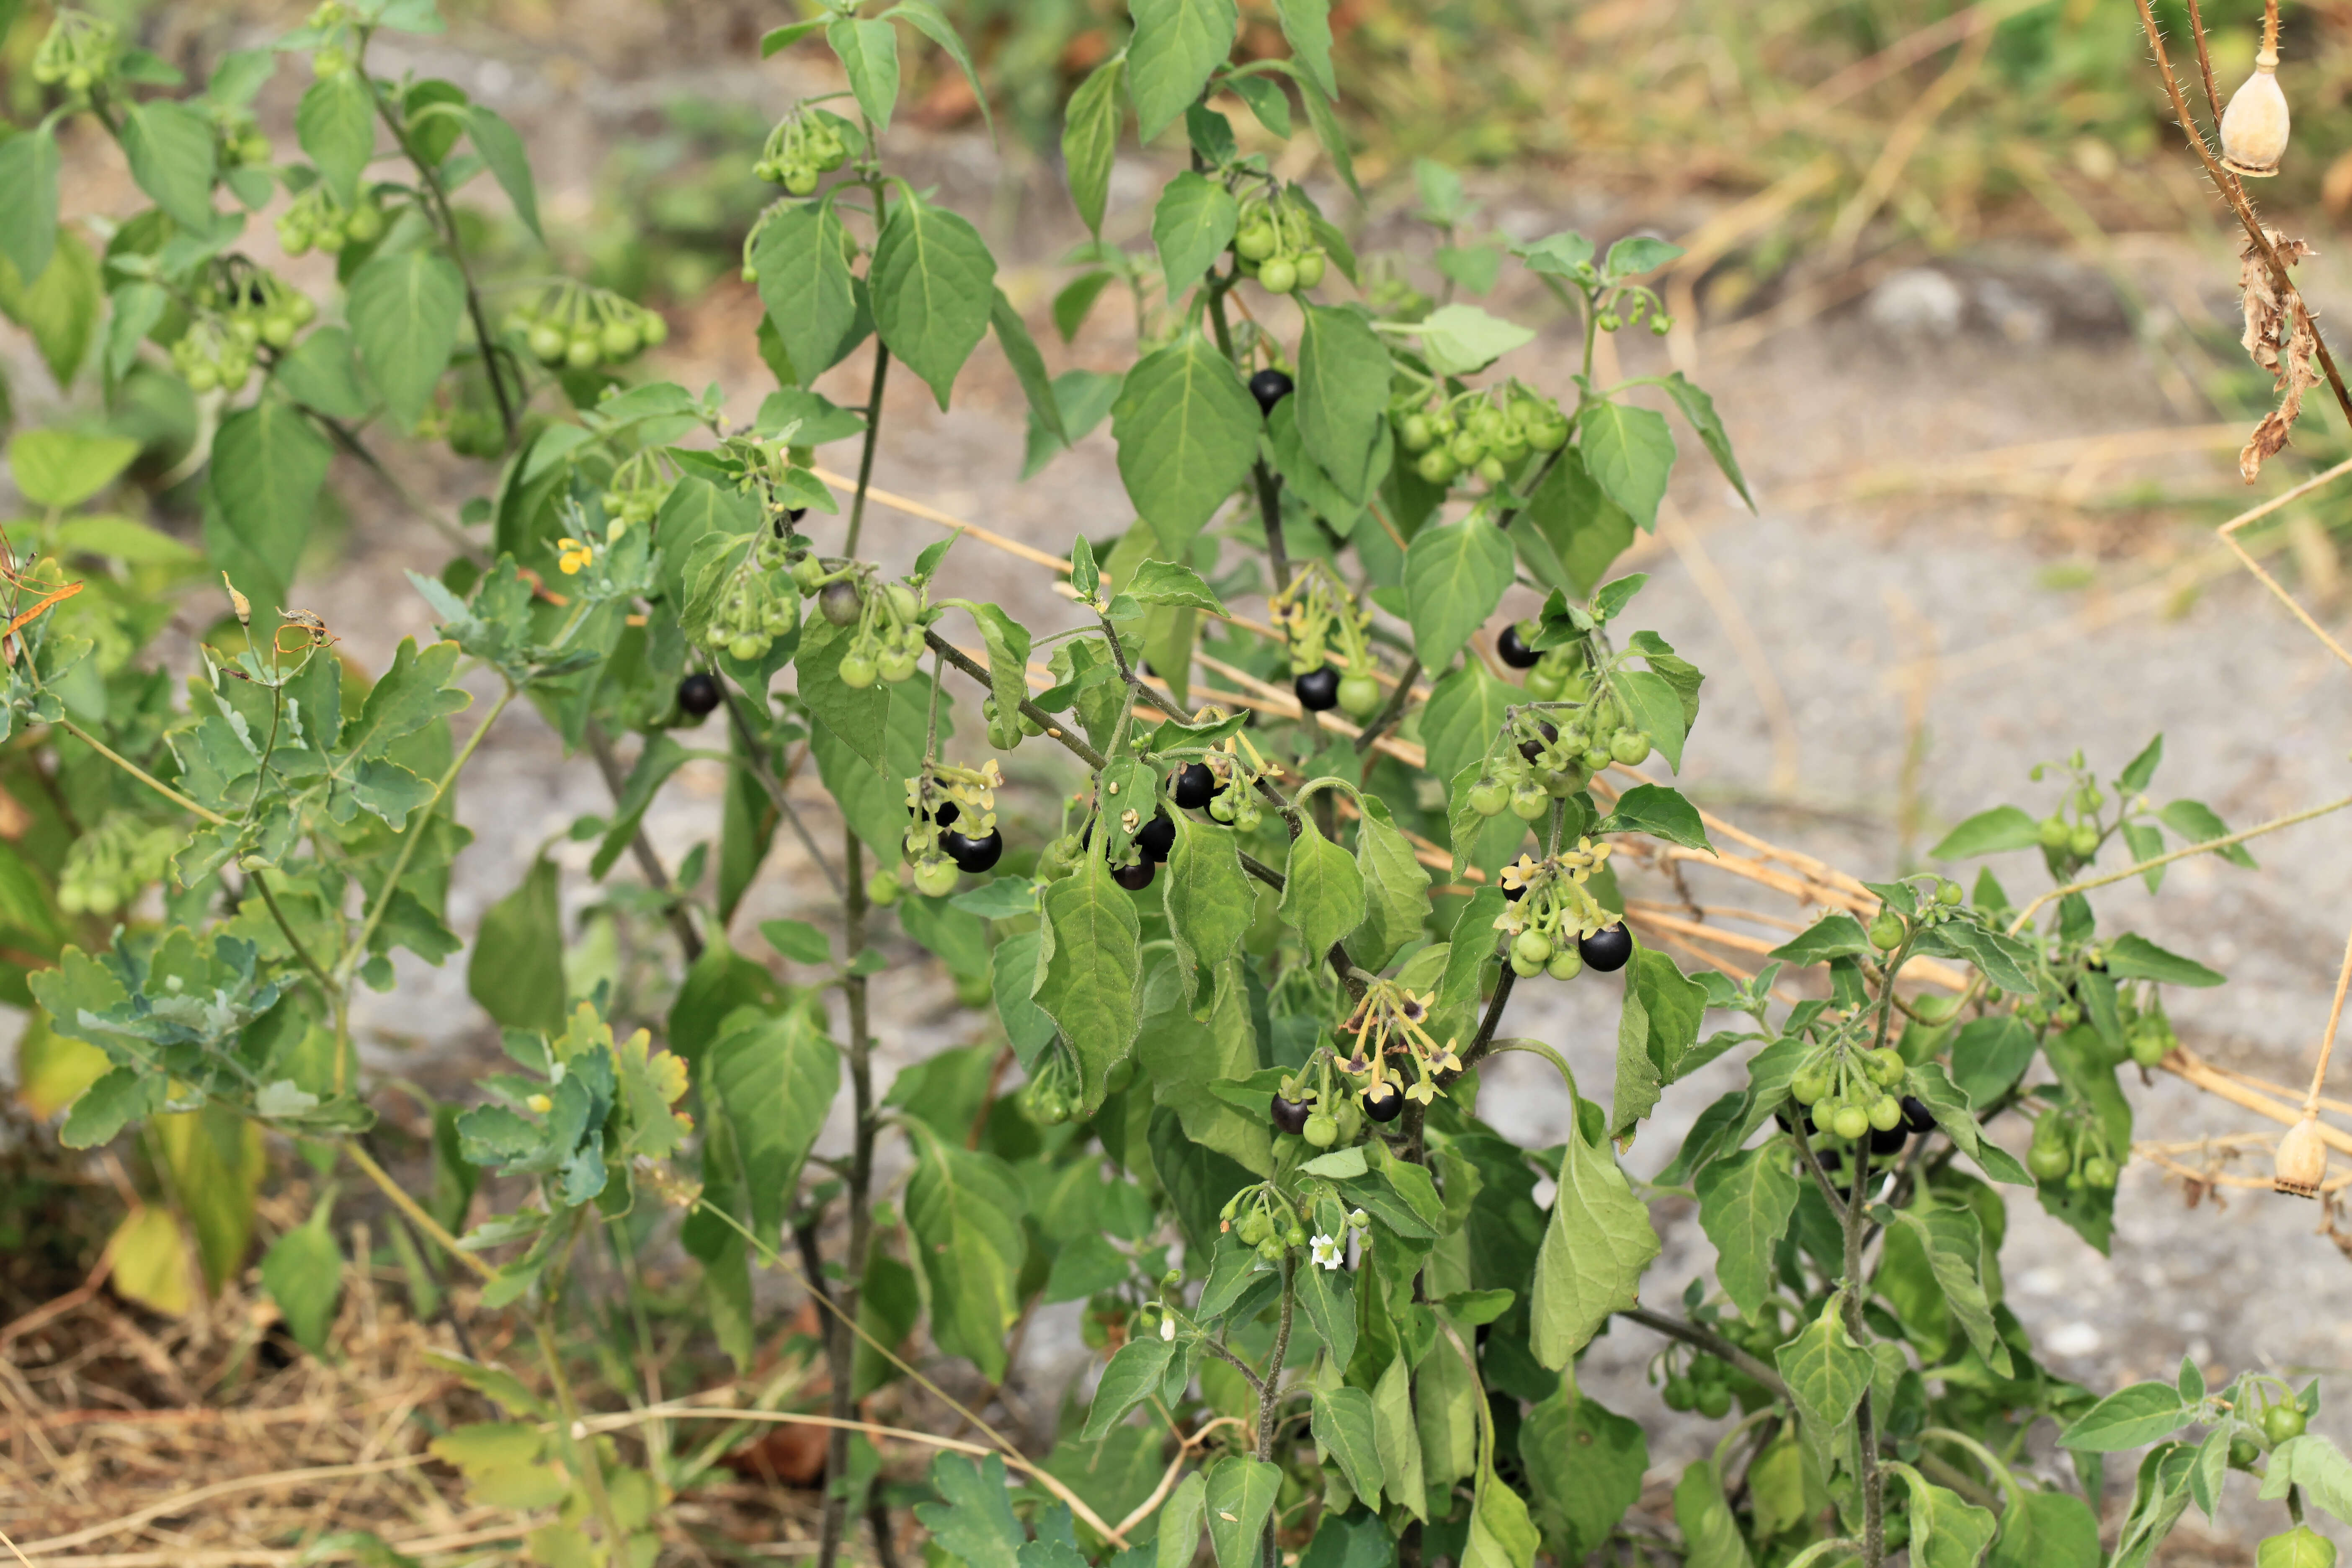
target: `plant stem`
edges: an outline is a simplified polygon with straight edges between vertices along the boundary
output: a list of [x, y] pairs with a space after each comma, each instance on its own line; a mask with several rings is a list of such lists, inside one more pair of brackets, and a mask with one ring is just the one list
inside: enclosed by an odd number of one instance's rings
[[[609, 739], [600, 724], [592, 720], [586, 727], [586, 739], [591, 752], [617, 805], [627, 782]], [[640, 823], [632, 838], [631, 851], [648, 884], [657, 892], [667, 893], [673, 889], [671, 877]], [[699, 959], [705, 946], [684, 903], [672, 901], [667, 918], [681, 945], [688, 967]]]
[[859, 542], [877, 450], [878, 428], [890, 355], [877, 336], [876, 342], [876, 356], [866, 415], [866, 429], [862, 445], [856, 488], [845, 539], [844, 555], [855, 558]]
[[1412, 699], [1412, 688], [1423, 669], [1418, 659], [1410, 659], [1400, 675], [1396, 689], [1386, 705], [1363, 730], [1353, 744], [1359, 756], [1369, 752], [1381, 738], [1401, 720]]
[[[1091, 771], [1098, 772], [1107, 765], [1108, 758], [1069, 728], [1069, 722], [1044, 710], [1026, 699], [1022, 700], [1019, 711], [1042, 728], [1045, 733], [1076, 756]], [[926, 644], [948, 663], [984, 687], [990, 687], [990, 672], [943, 638], [935, 629], [925, 629]]]
[[1295, 1316], [1297, 1260], [1294, 1254], [1286, 1249], [1284, 1256], [1282, 1297], [1277, 1329], [1261, 1394], [1256, 1454], [1261, 1461], [1271, 1461], [1283, 1373]]
[[119, 754], [69, 719], [60, 716], [56, 724], [160, 795], [214, 826], [230, 826], [231, 819], [201, 805]]
[[626, 1536], [619, 1526], [603, 1477], [600, 1460], [594, 1450], [594, 1436], [582, 1434], [578, 1405], [555, 1342], [553, 1328], [553, 1296], [544, 1294], [533, 1320], [534, 1337], [555, 1394], [562, 1425], [561, 1439], [566, 1446], [572, 1468], [586, 1489], [606, 1543], [606, 1562], [617, 1563], [625, 1559]]
[[786, 824], [790, 826], [804, 849], [838, 898], [845, 893], [841, 879], [819, 847], [805, 821], [789, 801], [783, 784], [763, 753], [734, 695], [722, 679], [719, 689], [733, 726], [743, 743], [743, 751], [732, 759], [747, 767]]
[[488, 1281], [497, 1271], [476, 1254], [462, 1248], [457, 1242], [431, 1215], [370, 1155], [356, 1139], [345, 1139], [341, 1145], [343, 1152], [417, 1230], [439, 1246], [451, 1258], [475, 1274], [478, 1279]]
[[1773, 1367], [1710, 1330], [1660, 1312], [1636, 1307], [1617, 1313], [1655, 1331], [1704, 1351], [1729, 1363], [1782, 1400], [1789, 1398], [1786, 1386]]
[[[1291, 574], [1282, 527], [1279, 481], [1261, 458], [1253, 465], [1253, 479], [1258, 500], [1274, 584], [1277, 594], [1288, 590]], [[1229, 274], [1221, 278], [1213, 274], [1207, 291], [1208, 310], [1217, 345], [1239, 375], [1243, 368], [1234, 348], [1223, 300], [1234, 279]]]
[[249, 873], [254, 886], [259, 892], [269, 912], [291, 948], [296, 958], [321, 987], [323, 1000], [333, 1005], [338, 990], [296, 934], [270, 889], [266, 873], [257, 868]]

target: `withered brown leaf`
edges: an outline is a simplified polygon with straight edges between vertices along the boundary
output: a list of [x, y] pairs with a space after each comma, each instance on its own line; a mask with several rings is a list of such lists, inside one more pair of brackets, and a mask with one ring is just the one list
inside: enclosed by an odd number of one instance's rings
[[[2284, 297], [2260, 249], [2250, 240], [2242, 250], [2241, 288], [2244, 327], [2241, 341], [2255, 363], [2271, 372], [2281, 401], [2254, 428], [2239, 457], [2242, 477], [2248, 485], [2255, 481], [2263, 462], [2285, 447], [2307, 392], [2323, 379], [2315, 366], [2318, 345], [2315, 329], [2299, 297]], [[2281, 262], [2287, 267], [2315, 252], [2305, 241], [2265, 231]]]

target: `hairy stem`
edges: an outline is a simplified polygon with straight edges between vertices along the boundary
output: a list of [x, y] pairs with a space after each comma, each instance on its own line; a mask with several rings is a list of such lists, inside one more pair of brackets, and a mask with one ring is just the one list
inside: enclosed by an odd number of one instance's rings
[[866, 429], [862, 444], [857, 480], [845, 540], [844, 555], [855, 558], [859, 542], [876, 456], [879, 423], [891, 354], [877, 337], [875, 351], [875, 361], [866, 414]]
[[534, 1337], [555, 1394], [562, 1425], [560, 1439], [566, 1447], [569, 1463], [586, 1490], [606, 1543], [607, 1561], [619, 1561], [625, 1553], [626, 1535], [618, 1524], [592, 1436], [582, 1433], [578, 1405], [557, 1345], [554, 1331], [554, 1298], [551, 1290], [543, 1296], [533, 1320]]

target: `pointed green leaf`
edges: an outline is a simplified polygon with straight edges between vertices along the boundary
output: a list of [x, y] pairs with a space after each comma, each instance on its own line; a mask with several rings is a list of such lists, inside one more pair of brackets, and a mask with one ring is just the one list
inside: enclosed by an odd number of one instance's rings
[[1008, 1167], [993, 1156], [949, 1144], [918, 1121], [911, 1139], [915, 1162], [906, 1193], [906, 1217], [930, 1283], [933, 1337], [942, 1352], [967, 1357], [989, 1378], [1001, 1379], [1007, 1368], [1006, 1333], [1020, 1312], [1018, 1282], [1026, 1246], [1021, 1220], [1026, 1205]]
[[451, 355], [465, 310], [466, 286], [457, 267], [436, 250], [422, 248], [373, 258], [352, 279], [346, 310], [359, 353], [393, 416], [404, 427], [414, 426], [425, 409]]
[[910, 192], [897, 204], [877, 243], [868, 275], [876, 324], [885, 344], [930, 386], [941, 410], [946, 409], [954, 379], [988, 327], [994, 299], [995, 261], [975, 228], [957, 213], [928, 205]]
[[1684, 1472], [1674, 1491], [1675, 1522], [1684, 1538], [1685, 1568], [1749, 1568], [1753, 1561], [1725, 1495], [1717, 1465], [1710, 1458], [1691, 1464]]
[[1066, 109], [1061, 147], [1073, 202], [1090, 232], [1099, 236], [1107, 202], [1110, 176], [1118, 147], [1120, 115], [1120, 89], [1126, 68], [1126, 58], [1122, 53], [1097, 68], [1071, 97]]
[[1326, 97], [1335, 99], [1339, 95], [1331, 62], [1332, 40], [1328, 19], [1330, 0], [1277, 0], [1277, 12], [1284, 35], [1299, 67], [1306, 70]]
[[1090, 1411], [1079, 1437], [1082, 1442], [1093, 1443], [1101, 1440], [1127, 1413], [1156, 1393], [1178, 1348], [1173, 1342], [1150, 1334], [1130, 1340], [1111, 1357], [1097, 1385]]
[[10, 263], [23, 285], [29, 286], [41, 279], [56, 246], [60, 156], [54, 132], [45, 124], [0, 141], [0, 256]]
[[1238, 207], [1225, 185], [1187, 170], [1168, 182], [1155, 207], [1151, 233], [1166, 280], [1166, 297], [1172, 302], [1180, 301], [1211, 268], [1233, 239], [1238, 224]]
[[1298, 432], [1307, 454], [1349, 501], [1361, 505], [1369, 497], [1371, 460], [1385, 429], [1391, 363], [1390, 353], [1363, 314], [1355, 310], [1307, 305], [1298, 353], [1298, 376], [1295, 397]]
[[2016, 806], [2004, 805], [1976, 814], [1956, 826], [1928, 852], [1932, 858], [1956, 859], [2030, 847], [2039, 843], [2039, 826], [2033, 818]]
[[262, 1281], [297, 1342], [315, 1355], [324, 1355], [341, 1290], [342, 1258], [331, 1234], [331, 1193], [319, 1204], [307, 1222], [288, 1231], [269, 1248], [260, 1266]]
[[993, 136], [992, 117], [987, 95], [970, 54], [952, 23], [932, 0], [902, 0], [883, 15], [885, 20], [903, 17], [950, 56], [962, 72], [981, 109], [984, 125]]
[[134, 180], [181, 227], [196, 234], [208, 233], [215, 217], [211, 199], [215, 175], [215, 133], [210, 119], [194, 109], [170, 99], [137, 100], [125, 97], [121, 101], [121, 137]]
[[1181, 116], [1200, 96], [1213, 71], [1227, 58], [1234, 47], [1238, 16], [1234, 0], [1128, 0], [1136, 28], [1127, 54], [1142, 137], [1148, 142]]
[[299, 412], [283, 401], [267, 397], [225, 419], [215, 438], [209, 478], [210, 501], [205, 531], [207, 552], [252, 601], [259, 626], [274, 626], [308, 538], [316, 501], [331, 458], [331, 451]]
[[1378, 1446], [1376, 1418], [1372, 1395], [1360, 1388], [1343, 1387], [1314, 1392], [1311, 1402], [1311, 1430], [1316, 1442], [1336, 1460], [1350, 1487], [1368, 1507], [1378, 1509], [1384, 1473]]
[[1513, 579], [1512, 547], [1503, 531], [1480, 515], [1473, 514], [1452, 522], [1424, 527], [1411, 542], [1402, 570], [1416, 653], [1425, 669], [1445, 670], [1470, 637], [1494, 612]]
[[1578, 1394], [1573, 1386], [1566, 1386], [1528, 1409], [1521, 1426], [1520, 1454], [1541, 1521], [1560, 1545], [1560, 1561], [1580, 1562], [1604, 1543], [1639, 1498], [1649, 1458], [1646, 1436], [1641, 1426]]
[[746, 1007], [730, 1016], [706, 1052], [712, 1110], [729, 1120], [755, 1234], [772, 1246], [782, 1242], [783, 1221], [794, 1205], [800, 1173], [836, 1096], [840, 1076], [839, 1051], [804, 1005], [792, 1005], [768, 1015]]
[[510, 124], [491, 109], [478, 103], [467, 106], [466, 123], [472, 142], [526, 226], [544, 243], [533, 175], [523, 141]]
[[1987, 1568], [2100, 1568], [2102, 1558], [2098, 1521], [2083, 1499], [2063, 1492], [2049, 1492], [2020, 1489], [2000, 1520], [2000, 1533], [1987, 1560]]
[[1556, 1370], [1566, 1366], [1612, 1313], [1636, 1304], [1642, 1275], [1662, 1248], [1648, 1215], [1612, 1155], [1571, 1131], [1563, 1155], [1558, 1192], [1538, 1257], [1530, 1302], [1532, 1348], [1541, 1364]]
[[753, 246], [753, 261], [767, 317], [802, 385], [808, 385], [853, 349], [859, 313], [854, 279], [844, 248], [845, 232], [830, 195], [820, 202], [786, 204], [772, 215]]
[[877, 134], [887, 131], [898, 95], [900, 81], [896, 29], [888, 21], [840, 18], [826, 25], [825, 38], [843, 66], [856, 101]]
[[1675, 440], [1664, 416], [1648, 410], [1603, 400], [1588, 405], [1578, 416], [1580, 444], [1586, 470], [1602, 491], [1645, 531], [1654, 528], [1658, 505], [1664, 497], [1675, 454]]
[[1745, 1317], [1754, 1320], [1775, 1288], [1774, 1259], [1796, 1205], [1801, 1189], [1789, 1139], [1777, 1136], [1758, 1148], [1708, 1163], [1696, 1177], [1701, 1225], [1718, 1252], [1717, 1279]]
[[359, 70], [349, 70], [318, 78], [305, 91], [294, 117], [298, 141], [341, 206], [348, 208], [357, 205], [361, 179], [374, 150], [376, 113], [369, 84]]
[[1119, 472], [1137, 510], [1151, 524], [1163, 550], [1180, 558], [1188, 554], [1194, 536], [1248, 475], [1258, 453], [1259, 410], [1232, 366], [1198, 331], [1191, 331], [1177, 342], [1147, 356], [1131, 370], [1113, 410], [1113, 436], [1118, 444]]
[[1851, 1345], [1843, 1324], [1837, 1321], [1839, 1303], [1834, 1297], [1829, 1306], [1776, 1353], [1775, 1361], [1801, 1419], [1811, 1427], [1814, 1439], [1827, 1442], [1846, 1427], [1872, 1378], [1873, 1360], [1868, 1352]]
[[2131, 1385], [2105, 1397], [2069, 1425], [2058, 1440], [2067, 1449], [2091, 1453], [2119, 1452], [2141, 1447], [2174, 1432], [2196, 1417], [2193, 1408], [2183, 1404], [2175, 1385], [2150, 1381]]
[[1736, 458], [1727, 433], [1709, 395], [1691, 382], [1678, 370], [1667, 376], [1664, 386], [1693, 427], [1725, 478], [1752, 511], [1755, 502]]
[[1033, 994], [1036, 1005], [1055, 1022], [1077, 1059], [1082, 1082], [1076, 1115], [1090, 1117], [1101, 1103], [1109, 1070], [1127, 1057], [1140, 1028], [1140, 922], [1131, 896], [1115, 883], [1100, 858], [1091, 858], [1076, 871], [1055, 883], [1045, 895], [1044, 933]]
[[1185, 815], [1175, 815], [1176, 838], [1165, 868], [1163, 900], [1188, 1003], [1192, 996], [1196, 966], [1214, 966], [1236, 952], [1255, 916], [1256, 894], [1240, 863], [1234, 830], [1213, 823], [1201, 823]]
[[1308, 953], [1321, 955], [1361, 924], [1366, 913], [1365, 884], [1355, 858], [1320, 834], [1310, 816], [1301, 812], [1297, 836], [1292, 840], [1286, 867], [1286, 881], [1280, 902], [1281, 918], [1298, 931]]
[[1427, 1519], [1427, 1489], [1419, 1437], [1412, 1404], [1410, 1367], [1401, 1354], [1389, 1363], [1373, 1390], [1376, 1443], [1381, 1461], [1386, 1496], [1418, 1519]]
[[1386, 819], [1386, 809], [1370, 800], [1359, 825], [1357, 862], [1365, 891], [1365, 920], [1348, 939], [1348, 952], [1362, 968], [1376, 973], [1383, 969], [1401, 948], [1423, 935], [1430, 911], [1428, 870], [1421, 865], [1412, 844]]
[[80, 433], [59, 428], [24, 430], [8, 442], [6, 452], [11, 477], [22, 498], [37, 506], [62, 510], [77, 507], [110, 485], [138, 455], [141, 443], [127, 437]]

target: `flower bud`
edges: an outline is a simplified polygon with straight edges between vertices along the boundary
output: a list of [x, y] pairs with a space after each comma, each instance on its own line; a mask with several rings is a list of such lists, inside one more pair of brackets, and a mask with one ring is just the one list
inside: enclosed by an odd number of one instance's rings
[[2274, 1191], [2306, 1198], [2315, 1197], [2326, 1172], [2327, 1148], [2320, 1136], [2315, 1115], [2308, 1112], [2280, 1140], [2276, 1153]]
[[2274, 176], [2288, 142], [2290, 124], [2289, 107], [2275, 76], [2278, 58], [2273, 41], [2268, 40], [2257, 56], [2255, 71], [2232, 97], [2222, 114], [2220, 128], [2222, 163], [2231, 170], [2244, 176]]

